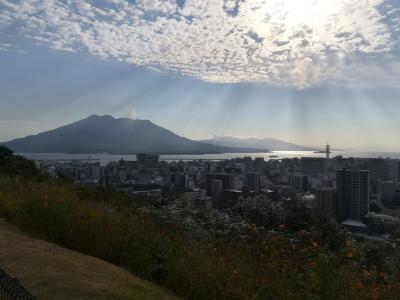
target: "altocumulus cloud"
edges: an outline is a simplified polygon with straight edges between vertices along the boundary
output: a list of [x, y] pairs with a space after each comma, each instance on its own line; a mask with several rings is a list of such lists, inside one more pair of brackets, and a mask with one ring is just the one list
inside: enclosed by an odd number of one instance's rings
[[39, 44], [49, 45], [53, 48], [71, 52], [85, 51], [105, 59], [114, 59], [150, 69], [175, 72], [218, 83], [256, 82], [277, 86], [304, 88], [315, 86], [395, 86], [400, 84], [400, 16], [398, 0], [154, 0], [98, 0], [94, 1], [66, 0], [0, 0], [0, 31], [13, 29], [18, 34], [26, 36]]

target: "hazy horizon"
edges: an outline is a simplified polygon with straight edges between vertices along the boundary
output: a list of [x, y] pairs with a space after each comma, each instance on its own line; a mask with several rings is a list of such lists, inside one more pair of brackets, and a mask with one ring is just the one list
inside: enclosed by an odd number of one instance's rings
[[[202, 141], [207, 140], [218, 138], [233, 138], [242, 140], [251, 139], [255, 139], [259, 140], [266, 139], [273, 139], [295, 144], [293, 142], [279, 138], [269, 137], [245, 136], [221, 135], [214, 134], [214, 135], [207, 137], [203, 138], [193, 139], [194, 140]], [[373, 153], [374, 152], [387, 152], [400, 153], [400, 151], [396, 149], [385, 148], [373, 147], [354, 147], [342, 148], [332, 145], [332, 150], [349, 151], [365, 151]], [[321, 143], [320, 145], [314, 145], [298, 144], [299, 146], [303, 146], [312, 148], [317, 149], [324, 149], [326, 143], [330, 144], [328, 140], [325, 144]], [[120, 118], [124, 118], [134, 120], [147, 120], [152, 122], [151, 120], [138, 118], [134, 117], [124, 116], [120, 117], [118, 116], [104, 115], [100, 115], [102, 117], [106, 116], [110, 116], [116, 119]], [[64, 124], [58, 127], [31, 134], [31, 135], [35, 135], [44, 132], [59, 128], [70, 124]], [[0, 144], [6, 142], [16, 139], [23, 138], [27, 136], [21, 136], [19, 137], [12, 138], [8, 140], [0, 141]], [[93, 114], [98, 116], [98, 114]], [[75, 121], [80, 121], [79, 119]], [[190, 138], [189, 136], [185, 138]], [[297, 150], [293, 152], [298, 152]]]
[[320, 147], [328, 142], [337, 148], [400, 151], [400, 141], [398, 137], [400, 102], [400, 4], [393, 0], [357, 1], [351, 4], [348, 0], [258, 1], [196, 1], [192, 0], [150, 1], [78, 1], [38, 0], [16, 1], [2, 0], [0, 7], [0, 141], [6, 141], [62, 126], [94, 114], [147, 119], [182, 136], [196, 140], [208, 139], [216, 135], [243, 137], [274, 138], [305, 146]]
[[0, 239], [0, 298], [115, 299], [400, 299], [400, 0], [0, 0], [0, 234], [6, 237]]

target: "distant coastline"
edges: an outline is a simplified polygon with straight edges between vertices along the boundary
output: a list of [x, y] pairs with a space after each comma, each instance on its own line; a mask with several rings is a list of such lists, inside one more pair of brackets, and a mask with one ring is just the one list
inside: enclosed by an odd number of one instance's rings
[[[257, 157], [261, 157], [266, 160], [302, 157], [324, 157], [324, 153], [316, 153], [313, 151], [273, 151], [271, 152], [237, 153], [203, 154], [184, 154], [178, 155], [176, 154], [160, 155], [160, 161], [167, 161], [192, 160], [207, 160], [214, 161], [225, 160], [248, 156], [253, 158]], [[57, 153], [17, 153], [31, 160], [89, 160], [98, 161], [103, 165], [104, 165], [111, 161], [117, 161], [121, 159], [135, 161], [136, 159], [136, 155], [117, 154], [93, 154], [89, 153], [79, 154]], [[331, 157], [340, 156], [347, 157], [368, 158], [379, 157], [396, 159], [400, 159], [400, 152], [367, 152], [345, 151], [332, 151]], [[274, 157], [270, 157], [272, 153]]]

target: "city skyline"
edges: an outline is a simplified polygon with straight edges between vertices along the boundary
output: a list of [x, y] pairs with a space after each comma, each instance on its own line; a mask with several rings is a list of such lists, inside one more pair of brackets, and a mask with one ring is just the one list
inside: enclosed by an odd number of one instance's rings
[[0, 299], [197, 299], [400, 299], [400, 0], [0, 0], [0, 237], [0, 286]]
[[[379, 0], [350, 2], [343, 0], [293, 2], [265, 1], [248, 2], [226, 1], [215, 1], [207, 8], [206, 3], [197, 5], [192, 1], [117, 1], [100, 3], [73, 1], [68, 5], [59, 1], [25, 1], [16, 3], [0, 0], [0, 65], [4, 71], [0, 73], [0, 142], [56, 128], [94, 114], [147, 119], [182, 136], [197, 140], [219, 135], [242, 137], [275, 138], [307, 146], [322, 146], [328, 141], [339, 148], [359, 148], [373, 150], [400, 151], [400, 143], [397, 132], [400, 127], [399, 110], [400, 79], [399, 6], [396, 2]], [[278, 35], [276, 29], [281, 28], [285, 34]], [[226, 25], [218, 27], [218, 18]], [[232, 36], [223, 38], [229, 31]]]

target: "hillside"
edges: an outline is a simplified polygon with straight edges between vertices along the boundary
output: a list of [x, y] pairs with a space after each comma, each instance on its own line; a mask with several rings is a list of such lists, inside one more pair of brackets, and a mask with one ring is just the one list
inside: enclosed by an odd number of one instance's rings
[[127, 118], [114, 118], [111, 116], [103, 116], [93, 115], [85, 119], [45, 132], [23, 138], [17, 139], [4, 143], [8, 147], [16, 152], [25, 153], [96, 153], [123, 154], [135, 154], [143, 152], [149, 153], [168, 154], [209, 154], [229, 152], [252, 152], [263, 151], [263, 149], [239, 149], [221, 146], [195, 141], [179, 136], [172, 132], [155, 124], [148, 120], [134, 120]]
[[271, 151], [303, 151], [316, 150], [312, 148], [299, 145], [276, 139], [270, 138], [259, 139], [257, 138], [238, 138], [227, 136], [223, 136], [221, 137], [217, 137], [207, 140], [200, 141], [202, 142], [224, 147], [238, 147], [257, 148], [268, 149]]
[[18, 277], [22, 285], [39, 299], [79, 299], [83, 300], [88, 299], [178, 299], [172, 293], [154, 284], [141, 279], [118, 267], [93, 257], [81, 254], [38, 239], [33, 238], [7, 223], [4, 219], [0, 219], [0, 266], [13, 277]]

